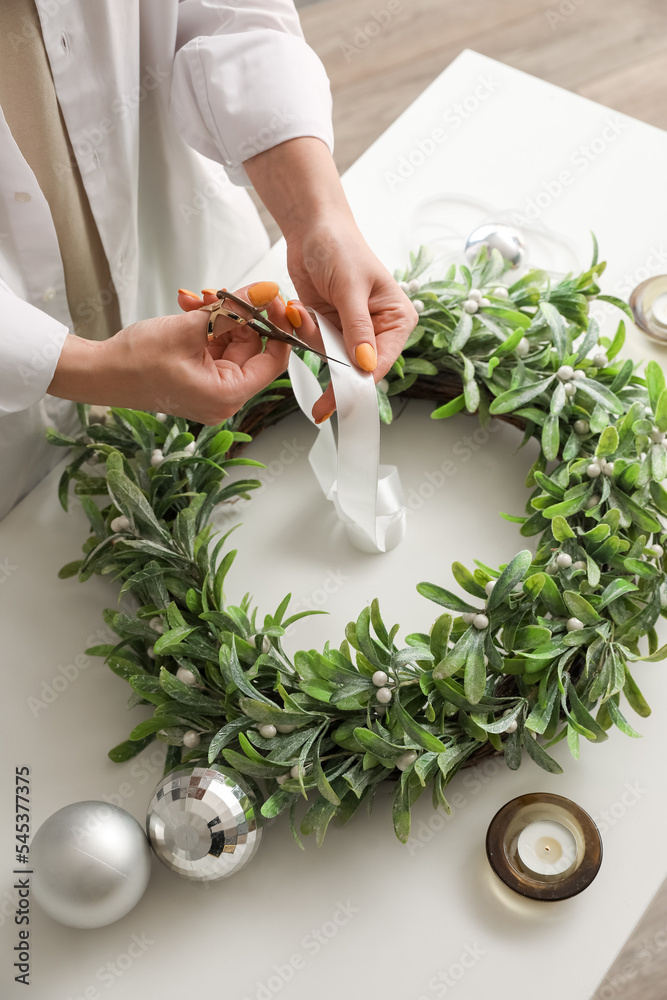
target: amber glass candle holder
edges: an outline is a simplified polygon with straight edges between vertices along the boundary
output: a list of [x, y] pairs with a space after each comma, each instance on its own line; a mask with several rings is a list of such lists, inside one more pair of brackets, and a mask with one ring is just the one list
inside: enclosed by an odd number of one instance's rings
[[486, 854], [492, 870], [505, 886], [524, 897], [549, 902], [568, 899], [580, 893], [591, 884], [600, 869], [602, 858], [602, 843], [599, 831], [593, 820], [580, 806], [564, 797], [548, 793], [532, 793], [517, 797], [503, 806], [492, 819], [486, 836]]

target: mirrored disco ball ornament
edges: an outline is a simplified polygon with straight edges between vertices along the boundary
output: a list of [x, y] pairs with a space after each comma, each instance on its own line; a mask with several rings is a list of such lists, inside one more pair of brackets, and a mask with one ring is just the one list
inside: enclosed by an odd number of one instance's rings
[[497, 223], [488, 223], [478, 227], [471, 233], [466, 242], [464, 253], [468, 263], [473, 263], [481, 247], [485, 246], [490, 251], [494, 249], [498, 250], [504, 259], [509, 262], [512, 268], [517, 268], [523, 260], [525, 253], [525, 245], [521, 233], [514, 227]]
[[151, 867], [151, 854], [147, 839], [139, 823], [123, 809], [102, 801], [81, 801], [60, 809], [42, 824], [33, 837], [31, 846], [32, 888], [34, 899], [46, 914], [60, 923], [77, 928], [97, 928], [113, 923], [129, 912], [141, 898], [149, 882]]
[[146, 826], [151, 845], [160, 860], [179, 875], [194, 881], [211, 881], [225, 878], [239, 871], [253, 856], [261, 839], [261, 828], [257, 827], [255, 799], [249, 789], [217, 765], [180, 768], [161, 780], [154, 792], [148, 808]]

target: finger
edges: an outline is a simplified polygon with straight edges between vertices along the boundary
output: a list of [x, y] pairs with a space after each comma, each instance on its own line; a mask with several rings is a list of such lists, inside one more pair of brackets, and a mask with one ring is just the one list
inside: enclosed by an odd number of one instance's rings
[[[280, 323], [277, 318], [270, 314], [271, 319], [288, 332], [294, 331], [295, 335], [310, 347], [324, 354], [325, 350], [320, 329], [306, 307], [298, 299], [290, 299], [285, 305], [283, 311], [286, 324]], [[329, 418], [335, 410], [336, 404], [333, 388], [331, 384], [316, 403], [311, 412], [316, 422], [320, 423]]]
[[392, 307], [385, 308], [379, 322], [380, 328], [376, 335], [376, 343], [378, 358], [377, 366], [373, 374], [376, 383], [389, 372], [402, 350], [409, 335], [418, 323], [419, 317], [411, 303], [404, 304], [400, 301]]
[[331, 417], [336, 409], [336, 401], [332, 382], [331, 381], [323, 394], [316, 402], [313, 407], [311, 412], [314, 419], [317, 424], [322, 423]]
[[349, 293], [343, 297], [341, 301], [334, 303], [338, 310], [344, 339], [348, 355], [361, 370], [373, 373], [377, 366], [377, 346], [374, 328], [369, 311], [369, 289], [359, 286], [350, 288]]
[[204, 303], [197, 294], [186, 289], [178, 289], [178, 294], [177, 298], [180, 308], [187, 312], [192, 311], [202, 306]]
[[294, 332], [297, 337], [309, 346], [322, 353], [326, 353], [321, 335], [320, 329], [306, 307], [299, 300], [289, 299], [285, 307], [285, 316], [289, 325], [288, 332]]

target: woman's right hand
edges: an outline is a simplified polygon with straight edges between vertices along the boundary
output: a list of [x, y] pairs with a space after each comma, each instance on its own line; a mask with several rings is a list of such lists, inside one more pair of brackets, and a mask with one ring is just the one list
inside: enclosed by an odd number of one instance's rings
[[[263, 350], [260, 336], [248, 326], [239, 326], [225, 316], [217, 316], [214, 329], [217, 338], [209, 344], [207, 337], [208, 311], [198, 311], [203, 302], [194, 294], [179, 289], [178, 301], [185, 313], [139, 321], [122, 330], [107, 342], [87, 341], [72, 335], [67, 336], [48, 392], [55, 396], [80, 402], [164, 412], [206, 424], [216, 424], [231, 416], [247, 401], [281, 374], [287, 366], [290, 348], [287, 344], [269, 339]], [[266, 310], [273, 322], [288, 332], [292, 331], [275, 282], [257, 282], [239, 289], [235, 294]], [[205, 293], [204, 302], [215, 301], [215, 293]]]

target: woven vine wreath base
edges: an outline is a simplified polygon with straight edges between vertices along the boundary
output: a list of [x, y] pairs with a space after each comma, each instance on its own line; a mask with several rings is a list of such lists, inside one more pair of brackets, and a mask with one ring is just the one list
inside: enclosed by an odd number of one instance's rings
[[[506, 420], [540, 443], [540, 454], [530, 470], [525, 514], [510, 517], [534, 543], [502, 567], [452, 565], [462, 597], [431, 583], [418, 584], [418, 592], [442, 607], [429, 631], [408, 632], [401, 643], [383, 621], [377, 600], [349, 623], [339, 645], [286, 654], [280, 638], [304, 613], [289, 615], [289, 596], [260, 618], [248, 595], [236, 605], [227, 603], [223, 587], [234, 556], [227, 536], [212, 538], [211, 512], [260, 487], [242, 450], [259, 432], [297, 409], [288, 378], [279, 379], [218, 427], [203, 427], [179, 418], [115, 408], [95, 423], [89, 407], [79, 406], [82, 431], [75, 439], [51, 432], [51, 442], [76, 449], [59, 487], [65, 508], [71, 486], [91, 525], [82, 558], [62, 569], [61, 576], [108, 574], [132, 597], [134, 614], [109, 609], [104, 615], [119, 642], [92, 647], [131, 688], [130, 706], [153, 706], [153, 716], [139, 723], [109, 756], [125, 762], [156, 739], [167, 744], [166, 772], [182, 764], [217, 762], [253, 786], [266, 819], [287, 812], [294, 836], [314, 832], [320, 844], [330, 822], [342, 825], [389, 780], [393, 785], [393, 827], [402, 842], [409, 838], [411, 805], [428, 787], [435, 806], [447, 809], [446, 786], [460, 768], [492, 754], [503, 755], [511, 770], [520, 767], [523, 751], [548, 772], [562, 771], [547, 749], [563, 739], [578, 758], [580, 737], [600, 743], [614, 725], [630, 736], [638, 735], [624, 717], [625, 702], [642, 717], [651, 712], [628, 666], [634, 661], [663, 659], [655, 629], [665, 598], [663, 518], [667, 515], [667, 392], [662, 368], [651, 361], [640, 375], [632, 361], [620, 358], [625, 332], [622, 319], [612, 337], [603, 337], [588, 308], [594, 298], [631, 315], [626, 304], [601, 293], [596, 281], [604, 269], [595, 251], [591, 269], [553, 285], [538, 269], [509, 284], [502, 256], [482, 249], [472, 267], [451, 268], [442, 278], [420, 281], [429, 259], [422, 250], [397, 277], [419, 312], [419, 323], [377, 394], [381, 418], [390, 423], [394, 399], [432, 399], [436, 420], [467, 410], [485, 425], [492, 419]], [[327, 369], [307, 351], [303, 359], [326, 385]], [[249, 477], [224, 483], [232, 465], [248, 465]]]

